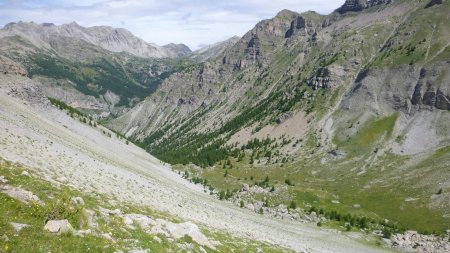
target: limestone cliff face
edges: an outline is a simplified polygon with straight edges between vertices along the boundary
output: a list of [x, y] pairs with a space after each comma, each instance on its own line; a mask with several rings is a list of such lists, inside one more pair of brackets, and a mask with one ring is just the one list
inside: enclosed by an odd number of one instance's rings
[[357, 12], [375, 6], [389, 4], [394, 0], [346, 0], [344, 4], [339, 8], [335, 11], [341, 14], [343, 14], [349, 12]]
[[416, 85], [415, 84], [414, 92], [412, 95], [411, 101], [412, 105], [425, 105], [437, 108], [443, 110], [450, 110], [450, 77], [447, 72], [447, 71], [450, 66], [450, 64], [443, 63], [440, 65], [436, 65], [432, 67], [426, 68], [422, 68]]

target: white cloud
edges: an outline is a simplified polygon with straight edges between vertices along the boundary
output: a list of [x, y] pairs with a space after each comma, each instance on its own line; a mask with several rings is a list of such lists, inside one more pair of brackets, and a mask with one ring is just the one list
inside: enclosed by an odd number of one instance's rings
[[158, 0], [149, 0], [145, 1], [133, 0], [70, 0], [54, 1], [46, 0], [42, 1], [32, 0], [0, 0], [0, 7], [2, 11], [0, 18], [0, 25], [21, 20], [26, 21], [33, 21], [38, 23], [51, 22], [58, 24], [68, 23], [74, 21], [84, 26], [105, 25], [125, 28], [147, 41], [163, 45], [171, 42], [178, 43], [184, 43], [194, 49], [201, 45], [214, 43], [235, 35], [241, 36], [255, 25], [260, 20], [270, 18], [283, 9], [288, 9], [299, 12], [313, 10], [323, 14], [328, 14], [342, 4], [345, 0], [300, 0], [296, 1], [288, 0], [231, 0], [227, 1], [211, 0], [168, 0], [164, 1]]

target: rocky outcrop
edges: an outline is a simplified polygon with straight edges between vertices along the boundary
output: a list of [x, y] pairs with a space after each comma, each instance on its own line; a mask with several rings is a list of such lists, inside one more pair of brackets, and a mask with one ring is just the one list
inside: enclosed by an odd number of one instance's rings
[[316, 32], [317, 28], [324, 27], [330, 25], [328, 24], [330, 23], [325, 21], [320, 24], [314, 24], [314, 22], [307, 20], [302, 16], [297, 16], [291, 23], [291, 25], [289, 29], [285, 34], [285, 38], [289, 38], [296, 35], [301, 36], [312, 35], [316, 34]]
[[388, 4], [392, 2], [392, 0], [346, 0], [344, 4], [339, 8], [335, 11], [340, 14], [344, 14], [348, 12], [357, 12], [375, 6], [381, 5]]
[[23, 76], [27, 76], [27, 70], [20, 64], [16, 62], [15, 62], [8, 58], [0, 55], [0, 73], [6, 74], [10, 74]]
[[429, 8], [435, 5], [439, 5], [443, 3], [443, 0], [431, 0], [425, 7], [425, 8]]
[[450, 252], [450, 244], [449, 240], [448, 235], [446, 237], [442, 238], [436, 236], [430, 235], [424, 235], [420, 234], [415, 231], [407, 231], [402, 234], [396, 234], [392, 236], [391, 241], [391, 246], [402, 251], [409, 252], [426, 252], [443, 253]]
[[329, 69], [325, 67], [326, 68], [321, 68], [317, 70], [314, 76], [309, 80], [308, 85], [312, 87], [313, 89], [328, 88], [332, 88], [333, 86], [333, 84], [331, 82], [331, 73]]
[[446, 83], [445, 76], [445, 69], [437, 67], [433, 67], [428, 69], [422, 68], [420, 72], [419, 79], [415, 87], [413, 95], [412, 93], [411, 104], [414, 105], [426, 105], [442, 110], [450, 110], [450, 96], [448, 92], [450, 88], [448, 83]]

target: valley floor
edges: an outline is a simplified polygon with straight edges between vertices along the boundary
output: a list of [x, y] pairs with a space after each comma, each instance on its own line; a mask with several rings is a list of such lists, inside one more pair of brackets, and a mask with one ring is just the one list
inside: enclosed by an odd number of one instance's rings
[[3, 79], [0, 90], [0, 156], [7, 160], [20, 163], [32, 169], [35, 174], [54, 184], [63, 184], [93, 195], [105, 195], [119, 202], [145, 206], [209, 228], [215, 231], [227, 232], [234, 236], [254, 239], [294, 250], [300, 252], [383, 252], [388, 250], [373, 246], [368, 242], [358, 241], [338, 232], [318, 228], [314, 226], [290, 221], [274, 220], [219, 200], [215, 197], [205, 193], [203, 187], [191, 184], [171, 169], [138, 147], [117, 138], [114, 134], [110, 137], [106, 134], [108, 130], [100, 126], [96, 128], [81, 123], [49, 105], [33, 104], [13, 97], [12, 88], [5, 84], [9, 81]]

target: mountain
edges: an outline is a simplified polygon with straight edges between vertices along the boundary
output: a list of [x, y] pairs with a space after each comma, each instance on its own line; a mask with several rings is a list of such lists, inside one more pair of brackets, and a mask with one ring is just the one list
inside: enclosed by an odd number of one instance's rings
[[190, 57], [195, 60], [199, 62], [203, 62], [207, 60], [215, 58], [226, 50], [231, 47], [237, 42], [239, 41], [240, 37], [236, 36], [234, 36], [224, 41], [216, 43], [212, 45], [207, 46], [193, 52]]
[[[90, 35], [93, 28], [79, 28], [76, 36], [47, 32], [51, 24], [34, 25], [30, 31], [3, 35], [0, 41], [0, 150], [0, 207], [0, 226], [4, 232], [0, 245], [5, 251], [20, 244], [25, 251], [39, 245], [46, 251], [130, 251], [137, 249], [152, 251], [201, 251], [272, 252], [382, 252], [396, 250], [410, 252], [449, 252], [450, 196], [450, 60], [449, 1], [422, 0], [348, 0], [334, 12], [324, 16], [313, 11], [301, 13], [283, 9], [273, 18], [260, 21], [243, 36], [181, 57], [169, 58], [139, 57], [135, 53], [151, 49], [119, 30], [115, 40], [100, 28]], [[73, 236], [62, 237], [56, 242], [45, 231], [43, 222], [52, 219], [72, 224]], [[169, 44], [171, 50], [189, 52], [185, 46]], [[79, 195], [87, 202], [81, 206]]]
[[293, 201], [305, 208], [322, 209], [323, 213], [335, 211], [343, 215], [363, 214], [376, 219], [386, 219], [406, 228], [429, 232], [445, 230], [449, 220], [449, 188], [450, 130], [447, 125], [450, 120], [449, 31], [446, 26], [449, 21], [450, 2], [446, 1], [430, 6], [430, 1], [349, 1], [330, 15], [321, 15], [314, 12], [299, 13], [283, 10], [271, 19], [261, 21], [240, 39], [218, 55], [169, 76], [156, 91], [129, 111], [109, 122], [109, 126], [133, 139], [158, 158], [172, 164], [181, 164], [179, 168], [195, 178], [205, 179], [213, 186], [227, 192], [239, 192], [243, 185], [260, 185], [289, 190], [283, 194], [268, 193], [258, 197], [251, 195], [244, 201], [269, 201], [271, 205], [288, 204]]
[[101, 26], [86, 28], [74, 23], [58, 26], [48, 23], [40, 24], [19, 22], [9, 24], [0, 30], [0, 54], [22, 65], [27, 70], [30, 77], [41, 82], [47, 96], [56, 98], [85, 111], [91, 113], [95, 117], [101, 117], [119, 114], [152, 93], [164, 79], [176, 70], [184, 66], [186, 61], [179, 58], [190, 53], [188, 46], [171, 44], [161, 47], [147, 43], [124, 29], [117, 29], [105, 26]]
[[127, 30], [122, 28], [114, 28], [107, 26], [96, 26], [87, 28], [81, 26], [74, 22], [58, 26], [50, 23], [37, 24], [33, 22], [20, 22], [16, 23], [10, 23], [6, 25], [0, 31], [0, 38], [18, 36], [29, 41], [36, 47], [48, 49], [52, 48], [54, 43], [63, 38], [71, 38], [84, 41], [112, 52], [125, 52], [140, 57], [152, 58], [175, 57], [187, 55], [191, 52], [187, 46], [183, 45], [177, 45], [171, 44], [161, 47], [154, 44], [150, 44], [135, 36]]

